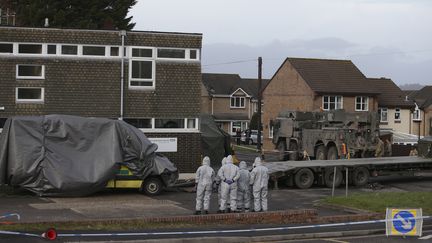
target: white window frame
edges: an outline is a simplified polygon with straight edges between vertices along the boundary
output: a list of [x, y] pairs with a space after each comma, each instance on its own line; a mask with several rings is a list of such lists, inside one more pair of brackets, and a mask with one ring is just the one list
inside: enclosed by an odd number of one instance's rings
[[415, 109], [412, 114], [412, 117], [413, 121], [421, 121], [421, 111], [417, 104], [416, 103]]
[[[13, 52], [19, 55], [26, 56], [39, 56], [43, 55], [47, 53], [47, 46], [45, 44], [41, 43], [27, 43], [19, 42], [21, 43], [16, 43], [16, 48]], [[19, 50], [19, 45], [40, 45], [41, 47], [41, 53], [20, 53]]]
[[[110, 54], [110, 50], [111, 46], [99, 45], [89, 45], [85, 44], [87, 45], [81, 45], [81, 55], [84, 57], [101, 58], [107, 57], [111, 57]], [[103, 47], [104, 49], [104, 55], [84, 55], [83, 52], [84, 47]], [[116, 57], [115, 55], [114, 57]]]
[[[155, 59], [160, 60], [179, 61], [199, 61], [200, 59], [200, 51], [199, 49], [191, 48], [174, 48], [166, 47], [163, 47], [159, 48], [154, 48], [156, 49], [154, 55]], [[167, 49], [180, 50], [184, 50], [185, 52], [185, 58], [171, 58], [159, 57], [158, 54], [158, 50], [160, 49]], [[191, 59], [190, 56], [190, 51], [193, 50], [197, 51], [197, 58], [195, 59]]]
[[[147, 46], [132, 46], [128, 47], [127, 52], [129, 55], [129, 68], [128, 73], [129, 71], [128, 80], [128, 88], [132, 90], [148, 90], [152, 91], [155, 90], [156, 84], [156, 69], [155, 54], [156, 48]], [[152, 64], [152, 78], [148, 79], [132, 78], [132, 61], [150, 61]], [[133, 57], [132, 54], [133, 49], [151, 49], [152, 51], [152, 57]], [[131, 85], [132, 80], [133, 81], [137, 81], [152, 82], [152, 86], [137, 86]]]
[[[343, 96], [337, 95], [326, 95], [322, 96], [322, 109], [328, 111], [332, 110], [330, 108], [331, 101], [330, 103], [330, 97], [334, 97], [335, 99], [335, 110], [343, 109]], [[326, 109], [324, 105], [325, 103], [324, 101], [325, 97], [328, 97], [328, 108]], [[340, 108], [337, 107], [338, 102], [338, 98], [340, 98]]]
[[[355, 99], [355, 111], [368, 111], [369, 97], [367, 96], [356, 96]], [[357, 105], [360, 105], [361, 108], [359, 109], [358, 110]], [[360, 103], [357, 102], [357, 99], [360, 98]], [[364, 109], [363, 107], [364, 105]]]
[[[155, 120], [158, 119], [171, 119], [169, 118], [151, 118], [151, 128], [140, 128], [140, 130], [144, 132], [163, 133], [194, 133], [199, 132], [199, 118], [184, 118], [184, 128], [155, 128]], [[193, 128], [187, 128], [187, 121], [191, 119], [195, 119], [195, 127]], [[183, 119], [183, 118], [171, 118], [174, 119]]]
[[[33, 64], [17, 64], [16, 67], [16, 79], [33, 79], [38, 80], [45, 79], [45, 65]], [[19, 66], [41, 66], [42, 68], [42, 75], [40, 76], [19, 76]]]
[[[246, 97], [244, 96], [230, 96], [230, 108], [237, 109], [244, 109], [246, 106], [245, 101], [246, 103]], [[232, 102], [231, 102], [233, 98], [235, 99], [239, 98], [239, 104], [240, 102], [239, 106], [236, 106], [236, 100], [234, 100], [234, 106], [232, 106]], [[243, 106], [241, 106], [241, 101], [243, 98]]]
[[[394, 121], [398, 121], [397, 122], [401, 121], [401, 109], [399, 108], [395, 108], [395, 112]], [[399, 118], [396, 118], [396, 114], [399, 114]]]
[[[44, 101], [44, 88], [40, 87], [16, 87], [15, 98], [16, 103], [43, 103]], [[20, 89], [40, 89], [41, 91], [41, 99], [18, 99], [18, 90]]]
[[270, 121], [269, 126], [269, 138], [272, 139], [273, 137], [274, 127], [273, 122]]
[[[384, 107], [380, 107], [379, 109], [380, 113], [380, 122], [387, 123], [388, 121], [388, 108]], [[386, 120], [381, 119], [383, 118], [383, 116], [384, 112], [386, 115]]]

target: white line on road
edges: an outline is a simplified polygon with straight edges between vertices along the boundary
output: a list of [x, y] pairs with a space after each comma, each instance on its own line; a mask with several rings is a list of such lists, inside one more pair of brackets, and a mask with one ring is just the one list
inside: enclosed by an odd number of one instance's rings
[[424, 240], [432, 239], [432, 235], [427, 235], [429, 236], [424, 236], [417, 239]]

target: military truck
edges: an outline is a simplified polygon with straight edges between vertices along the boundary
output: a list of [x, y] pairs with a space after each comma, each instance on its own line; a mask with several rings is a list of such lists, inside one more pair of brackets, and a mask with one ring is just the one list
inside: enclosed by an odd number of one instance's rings
[[373, 112], [364, 112], [350, 113], [343, 110], [326, 111], [318, 112], [305, 112], [285, 110], [281, 112], [273, 123], [273, 142], [279, 152], [279, 160], [299, 160], [308, 157], [312, 157], [318, 160], [334, 160], [343, 157], [360, 158], [373, 156], [376, 148], [376, 139], [379, 135], [379, 125], [378, 114]]

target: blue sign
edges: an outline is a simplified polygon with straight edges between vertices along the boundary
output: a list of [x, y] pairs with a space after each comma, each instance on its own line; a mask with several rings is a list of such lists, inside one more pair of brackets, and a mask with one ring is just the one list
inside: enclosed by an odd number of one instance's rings
[[394, 215], [393, 220], [393, 226], [395, 230], [403, 234], [405, 234], [411, 231], [415, 228], [416, 222], [415, 217], [411, 212], [407, 211], [400, 211]]

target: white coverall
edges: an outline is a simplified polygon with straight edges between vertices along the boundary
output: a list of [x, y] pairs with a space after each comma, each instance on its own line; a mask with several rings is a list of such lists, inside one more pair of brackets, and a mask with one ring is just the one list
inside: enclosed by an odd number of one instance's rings
[[250, 173], [247, 169], [247, 165], [245, 161], [241, 161], [239, 165], [240, 169], [239, 172], [240, 176], [238, 180], [237, 199], [237, 208], [241, 210], [245, 210], [248, 211], [250, 207], [250, 197], [251, 199], [250, 190]]
[[216, 178], [216, 182], [218, 186], [218, 204], [220, 207], [222, 198], [221, 193], [221, 177], [222, 169], [221, 171], [222, 167], [226, 164], [226, 157], [224, 157], [221, 162], [221, 166], [219, 170], [218, 171]]
[[197, 183], [196, 200], [196, 211], [201, 211], [203, 207], [203, 200], [204, 202], [204, 210], [207, 211], [209, 210], [211, 193], [212, 193], [212, 185], [214, 178], [215, 174], [214, 170], [210, 167], [210, 158], [206, 156], [206, 157], [203, 158], [202, 166], [199, 167], [196, 172], [196, 177], [195, 182]]
[[228, 162], [221, 168], [221, 172], [220, 177], [222, 181], [221, 186], [221, 194], [222, 198], [220, 208], [221, 211], [225, 211], [227, 205], [228, 195], [230, 199], [230, 208], [232, 212], [237, 211], [237, 201], [236, 203], [237, 195], [237, 182], [240, 176], [239, 172], [239, 168], [233, 164], [232, 156], [228, 156], [226, 161]]
[[254, 209], [257, 212], [262, 210], [267, 212], [268, 208], [267, 200], [268, 188], [268, 182], [269, 178], [268, 169], [262, 165], [261, 160], [258, 156], [254, 161], [255, 166], [250, 175], [250, 183], [253, 187]]

